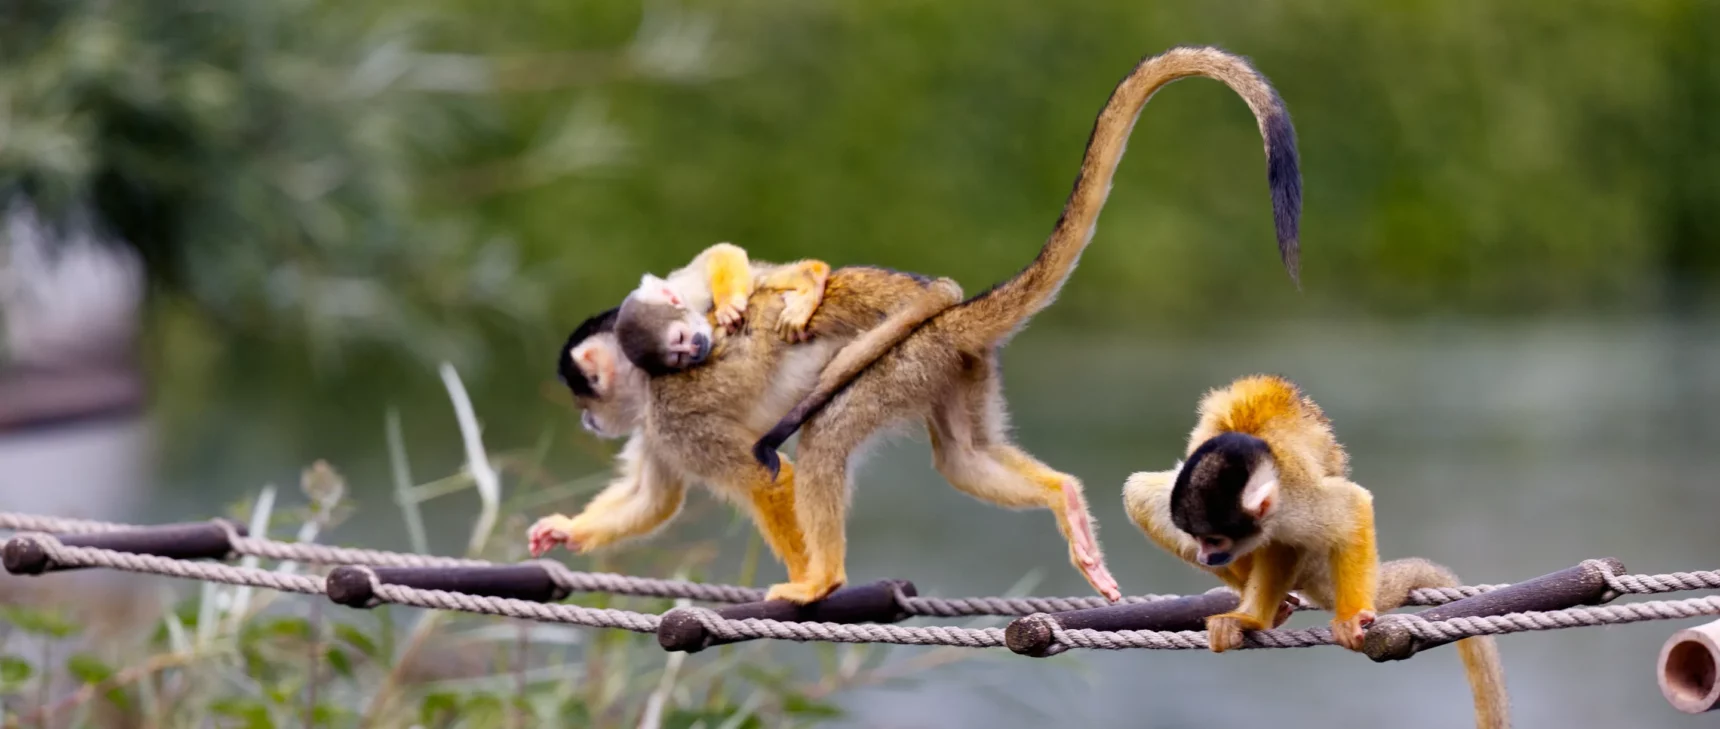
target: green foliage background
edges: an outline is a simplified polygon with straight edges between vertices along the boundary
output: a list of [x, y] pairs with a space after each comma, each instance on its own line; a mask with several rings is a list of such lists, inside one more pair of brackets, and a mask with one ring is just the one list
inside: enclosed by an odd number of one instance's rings
[[735, 241], [764, 258], [818, 257], [954, 276], [974, 291], [1012, 273], [1034, 254], [1069, 189], [1092, 118], [1114, 83], [1139, 57], [1179, 44], [1213, 43], [1251, 57], [1282, 91], [1298, 129], [1305, 182], [1304, 291], [1287, 283], [1273, 256], [1260, 141], [1245, 107], [1219, 84], [1196, 80], [1161, 92], [1141, 118], [1095, 243], [1063, 296], [1030, 329], [1113, 339], [1190, 336], [1293, 319], [1683, 315], [1713, 309], [1720, 271], [1720, 151], [1719, 5], [1701, 0], [1375, 3], [1335, 0], [1290, 4], [987, 1], [527, 2], [500, 8], [467, 0], [239, 4], [168, 0], [144, 4], [18, 0], [0, 13], [0, 184], [51, 205], [93, 200], [107, 221], [147, 253], [156, 282], [147, 339], [172, 472], [251, 479], [259, 468], [289, 469], [359, 438], [374, 444], [385, 400], [401, 404], [411, 438], [450, 438], [431, 365], [442, 358], [461, 366], [499, 439], [527, 439], [547, 423], [571, 427], [547, 363], [556, 343], [583, 316], [614, 303], [644, 270], [663, 272], [716, 240]]

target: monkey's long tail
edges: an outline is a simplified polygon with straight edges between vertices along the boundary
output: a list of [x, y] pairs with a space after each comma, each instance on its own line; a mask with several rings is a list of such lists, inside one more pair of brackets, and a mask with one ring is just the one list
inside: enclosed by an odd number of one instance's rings
[[1183, 78], [1202, 75], [1222, 82], [1242, 97], [1256, 117], [1264, 142], [1278, 247], [1285, 268], [1299, 287], [1298, 239], [1301, 202], [1300, 178], [1294, 130], [1286, 108], [1271, 83], [1245, 59], [1214, 47], [1177, 47], [1143, 60], [1119, 83], [1095, 122], [1073, 190], [1050, 236], [1036, 259], [1017, 275], [972, 298], [939, 317], [936, 325], [957, 333], [971, 347], [993, 346], [1013, 335], [1031, 317], [1052, 303], [1093, 235], [1129, 137], [1141, 111], [1157, 89]]
[[1463, 663], [1475, 704], [1476, 725], [1478, 729], [1508, 729], [1510, 725], [1509, 699], [1496, 640], [1490, 636], [1468, 638], [1457, 642], [1456, 648]]

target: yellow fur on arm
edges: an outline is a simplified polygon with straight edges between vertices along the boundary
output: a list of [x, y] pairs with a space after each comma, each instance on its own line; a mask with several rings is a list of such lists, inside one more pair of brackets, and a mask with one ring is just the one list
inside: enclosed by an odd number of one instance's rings
[[591, 501], [569, 524], [572, 539], [583, 552], [649, 533], [661, 526], [678, 512], [684, 500], [685, 484], [667, 470], [635, 454], [623, 453], [622, 473]]
[[746, 299], [752, 294], [753, 278], [749, 259], [743, 248], [726, 243], [719, 243], [707, 249], [700, 256], [704, 261], [704, 268], [714, 304], [720, 306], [737, 302], [743, 307]]
[[1293, 548], [1276, 544], [1268, 544], [1247, 555], [1252, 558], [1250, 566], [1242, 570], [1246, 580], [1241, 592], [1241, 601], [1237, 612], [1246, 615], [1253, 629], [1262, 629], [1273, 624], [1280, 605], [1289, 593], [1296, 568], [1297, 555]]

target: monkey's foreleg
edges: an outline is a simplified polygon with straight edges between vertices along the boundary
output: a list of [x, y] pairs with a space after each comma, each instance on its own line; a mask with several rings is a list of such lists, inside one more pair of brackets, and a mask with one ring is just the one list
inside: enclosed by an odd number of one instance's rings
[[559, 544], [580, 553], [653, 532], [673, 517], [683, 505], [685, 490], [683, 482], [655, 464], [639, 464], [636, 471], [624, 473], [590, 501], [578, 516], [571, 518], [558, 514], [542, 518], [527, 532], [533, 557], [540, 556]]
[[1291, 587], [1297, 565], [1295, 550], [1275, 544], [1267, 544], [1240, 558], [1233, 573], [1243, 577], [1244, 583], [1240, 591], [1241, 601], [1236, 611], [1208, 617], [1207, 624], [1209, 647], [1214, 652], [1222, 652], [1242, 646], [1243, 630], [1263, 630], [1281, 623], [1285, 601]]

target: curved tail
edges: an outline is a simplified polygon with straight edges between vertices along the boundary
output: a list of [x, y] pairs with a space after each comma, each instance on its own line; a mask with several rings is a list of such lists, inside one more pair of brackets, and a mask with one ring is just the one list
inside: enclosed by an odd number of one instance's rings
[[[1456, 645], [1473, 697], [1477, 729], [1508, 729], [1510, 709], [1503, 668], [1495, 639], [1488, 635], [1459, 640]], [[1381, 612], [1396, 609], [1405, 603], [1410, 592], [1418, 588], [1455, 587], [1462, 584], [1454, 573], [1442, 565], [1420, 558], [1404, 558], [1380, 564], [1377, 607]]]
[[1474, 700], [1477, 729], [1506, 729], [1510, 726], [1509, 711], [1509, 699], [1506, 691], [1503, 670], [1498, 651], [1496, 640], [1490, 636], [1479, 636], [1459, 640], [1456, 645]]
[[1095, 232], [1097, 220], [1111, 189], [1113, 177], [1139, 113], [1156, 91], [1173, 81], [1200, 75], [1220, 81], [1241, 96], [1254, 114], [1263, 137], [1278, 246], [1284, 266], [1299, 289], [1298, 235], [1301, 206], [1300, 176], [1294, 130], [1286, 108], [1270, 82], [1245, 59], [1213, 47], [1177, 47], [1142, 61], [1120, 82], [1098, 116], [1071, 193], [1048, 241], [1036, 259], [1017, 275], [961, 304], [940, 320], [975, 346], [992, 345], [1012, 335], [1032, 316], [1052, 303]]
[[[1031, 317], [1053, 302], [1090, 240], [1111, 187], [1114, 174], [1138, 115], [1152, 95], [1166, 84], [1194, 75], [1220, 80], [1241, 96], [1256, 117], [1266, 148], [1268, 185], [1271, 193], [1279, 252], [1287, 271], [1299, 288], [1298, 239], [1301, 202], [1300, 180], [1294, 130], [1284, 104], [1267, 79], [1245, 59], [1213, 47], [1177, 47], [1141, 61], [1117, 86], [1095, 122], [1074, 187], [1053, 230], [1036, 259], [1017, 275], [937, 315], [937, 324], [959, 347], [978, 349], [994, 346], [1019, 330]], [[833, 375], [834, 369], [827, 369], [819, 387], [754, 446], [757, 461], [774, 469], [777, 449], [868, 363], [901, 340], [882, 335], [862, 346], [863, 337], [842, 350], [854, 352], [857, 365], [850, 375]]]
[[821, 372], [816, 386], [786, 415], [753, 446], [753, 456], [775, 477], [781, 467], [777, 451], [805, 420], [822, 408], [873, 362], [910, 335], [923, 323], [961, 300], [962, 290], [958, 283], [948, 278], [938, 278], [928, 285], [925, 291], [903, 308], [890, 314], [879, 325], [867, 330], [853, 341], [841, 348]]

